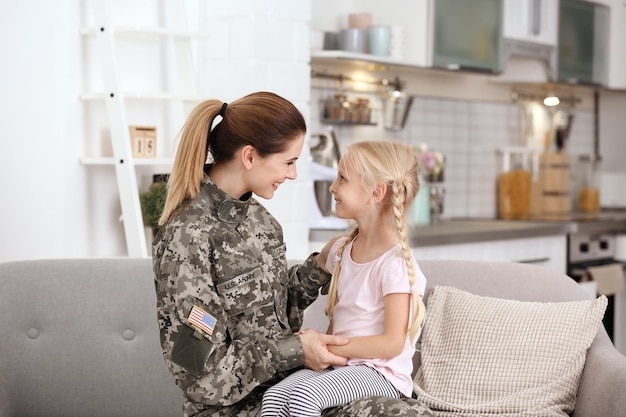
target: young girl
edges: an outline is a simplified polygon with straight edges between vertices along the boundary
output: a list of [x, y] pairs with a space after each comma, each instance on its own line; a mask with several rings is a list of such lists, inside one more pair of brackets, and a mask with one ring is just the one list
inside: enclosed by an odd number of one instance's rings
[[263, 397], [262, 416], [319, 416], [324, 409], [347, 403], [363, 396], [374, 395], [398, 398], [412, 395], [412, 360], [425, 309], [421, 299], [425, 288], [426, 280], [413, 258], [408, 243], [405, 213], [418, 191], [418, 162], [415, 152], [406, 145], [385, 141], [358, 142], [348, 147], [340, 162], [337, 178], [330, 188], [336, 203], [336, 215], [341, 218], [354, 219], [357, 225], [348, 235], [341, 238], [331, 247], [326, 263], [328, 270], [333, 270], [326, 311], [330, 319], [328, 333], [349, 338], [348, 345], [329, 347], [329, 351], [349, 358], [347, 366], [330, 368], [320, 371], [302, 369], [268, 390]]

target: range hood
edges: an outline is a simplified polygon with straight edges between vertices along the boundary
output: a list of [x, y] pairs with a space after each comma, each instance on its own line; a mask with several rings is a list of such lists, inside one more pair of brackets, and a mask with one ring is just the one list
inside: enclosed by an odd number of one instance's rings
[[542, 44], [504, 38], [503, 47], [503, 71], [499, 74], [492, 77], [493, 81], [511, 83], [545, 83], [554, 82], [557, 78], [557, 52], [556, 47]]

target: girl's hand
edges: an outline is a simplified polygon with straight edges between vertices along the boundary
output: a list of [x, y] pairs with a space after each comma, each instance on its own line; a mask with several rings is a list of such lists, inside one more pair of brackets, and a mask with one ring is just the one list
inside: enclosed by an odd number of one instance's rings
[[323, 334], [311, 329], [305, 329], [299, 333], [303, 347], [304, 355], [304, 366], [313, 370], [322, 370], [332, 365], [344, 366], [347, 362], [347, 358], [331, 353], [328, 349], [328, 345], [344, 345], [349, 343], [349, 339], [341, 337]]

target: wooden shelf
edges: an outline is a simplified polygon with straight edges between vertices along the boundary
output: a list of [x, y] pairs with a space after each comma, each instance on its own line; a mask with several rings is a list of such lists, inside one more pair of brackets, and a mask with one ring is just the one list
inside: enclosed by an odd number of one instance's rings
[[337, 60], [354, 61], [384, 67], [384, 66], [393, 67], [404, 67], [427, 70], [428, 68], [422, 65], [397, 58], [373, 55], [371, 54], [350, 52], [335, 50], [324, 50], [320, 51], [315, 51], [311, 53], [311, 62], [324, 63], [331, 63]]
[[326, 119], [323, 119], [319, 121], [322, 122], [320, 123], [327, 125], [349, 126], [375, 126], [378, 124], [374, 122], [360, 122], [342, 121]]

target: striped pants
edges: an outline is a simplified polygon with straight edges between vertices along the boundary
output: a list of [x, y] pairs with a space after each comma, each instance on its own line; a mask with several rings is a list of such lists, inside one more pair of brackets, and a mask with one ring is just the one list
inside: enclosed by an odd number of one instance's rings
[[315, 371], [304, 369], [297, 371], [267, 390], [263, 397], [261, 417], [272, 417], [281, 416], [288, 417], [321, 416], [322, 410], [348, 403], [359, 398], [373, 395], [400, 398], [399, 392], [385, 377], [376, 370], [364, 365], [348, 366], [335, 369], [329, 368], [322, 371]]

